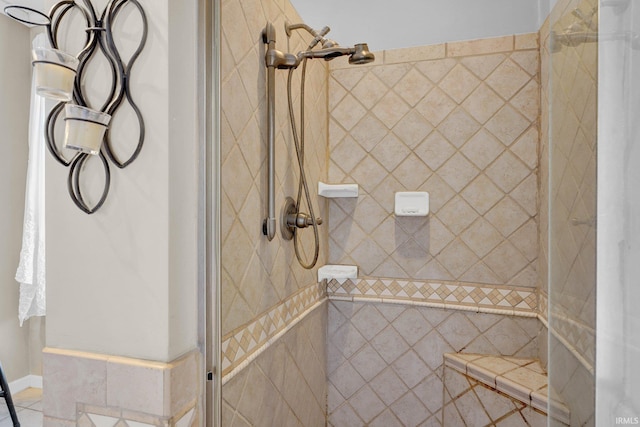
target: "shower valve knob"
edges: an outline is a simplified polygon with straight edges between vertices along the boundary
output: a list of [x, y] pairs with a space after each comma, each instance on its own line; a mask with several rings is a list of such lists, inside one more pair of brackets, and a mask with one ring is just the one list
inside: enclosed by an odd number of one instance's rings
[[[295, 214], [291, 214], [287, 216], [287, 225], [292, 226], [290, 227], [305, 228], [311, 226], [313, 226], [314, 222], [311, 216], [307, 214], [303, 213], [297, 213]], [[323, 222], [321, 218], [316, 218], [315, 223], [320, 226]]]

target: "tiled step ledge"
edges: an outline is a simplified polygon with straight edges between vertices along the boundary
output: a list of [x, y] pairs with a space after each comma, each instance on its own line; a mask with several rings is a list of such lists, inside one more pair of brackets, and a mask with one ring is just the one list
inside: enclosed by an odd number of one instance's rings
[[549, 399], [547, 376], [538, 359], [530, 359], [488, 355], [455, 353], [444, 353], [444, 360], [445, 365], [486, 385], [547, 414], [549, 405], [551, 406], [551, 415], [559, 421], [568, 425], [570, 421], [570, 411], [565, 405], [553, 397]]

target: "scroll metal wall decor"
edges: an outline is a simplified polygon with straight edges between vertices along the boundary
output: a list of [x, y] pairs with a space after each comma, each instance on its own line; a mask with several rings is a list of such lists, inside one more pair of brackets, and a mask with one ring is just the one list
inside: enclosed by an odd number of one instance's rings
[[[87, 214], [95, 213], [104, 203], [108, 195], [111, 179], [109, 161], [122, 170], [130, 164], [139, 156], [145, 137], [145, 128], [142, 114], [132, 98], [130, 86], [132, 66], [145, 46], [148, 28], [145, 12], [137, 0], [110, 0], [99, 16], [90, 0], [82, 0], [82, 4], [73, 0], [62, 0], [53, 6], [48, 15], [35, 9], [16, 5], [5, 6], [6, 15], [26, 24], [46, 27], [49, 43], [53, 49], [34, 50], [34, 72], [49, 72], [36, 78], [36, 87], [43, 85], [37, 92], [43, 96], [59, 100], [46, 117], [45, 138], [49, 151], [60, 164], [70, 168], [67, 183], [69, 193], [76, 206]], [[108, 127], [110, 119], [126, 100], [135, 113], [139, 126], [139, 135], [137, 144], [129, 157], [124, 160], [115, 152]], [[110, 91], [104, 104], [97, 111], [90, 108], [82, 84], [84, 71], [88, 63], [100, 51], [108, 61], [112, 76]], [[142, 35], [139, 45], [126, 64], [114, 42], [113, 22], [126, 5], [135, 6], [142, 22]], [[78, 10], [86, 23], [86, 37], [84, 47], [74, 58], [58, 49], [59, 37], [63, 22], [72, 10]], [[101, 160], [104, 171], [104, 188], [98, 201], [90, 207], [81, 191], [81, 172], [90, 155], [97, 155]], [[56, 139], [56, 123], [64, 116], [65, 123], [65, 138], [64, 147], [79, 150], [71, 159], [65, 158]], [[64, 88], [50, 88], [62, 80], [67, 73], [70, 77], [67, 95]], [[95, 144], [90, 142], [91, 137], [97, 140]]]

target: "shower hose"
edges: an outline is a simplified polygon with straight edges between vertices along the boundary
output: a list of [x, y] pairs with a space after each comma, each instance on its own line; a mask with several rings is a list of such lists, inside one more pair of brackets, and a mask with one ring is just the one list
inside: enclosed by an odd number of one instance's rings
[[298, 134], [295, 123], [295, 116], [293, 107], [292, 88], [292, 78], [294, 69], [290, 68], [288, 73], [287, 86], [288, 103], [291, 126], [296, 152], [300, 174], [296, 204], [296, 211], [300, 212], [303, 190], [311, 219], [314, 233], [314, 255], [312, 260], [308, 263], [303, 259], [301, 245], [299, 238], [298, 228], [294, 228], [294, 246], [296, 258], [302, 267], [306, 269], [310, 269], [314, 267], [317, 262], [319, 253], [319, 237], [318, 228], [308, 187], [306, 176], [304, 169], [304, 110], [305, 88], [306, 69], [307, 59], [305, 58], [302, 62], [300, 98], [300, 134]]

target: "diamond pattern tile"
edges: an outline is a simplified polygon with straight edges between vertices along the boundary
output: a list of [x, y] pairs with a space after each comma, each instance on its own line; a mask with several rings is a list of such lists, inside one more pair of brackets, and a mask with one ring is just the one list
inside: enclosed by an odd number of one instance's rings
[[271, 346], [252, 363], [233, 377], [224, 381], [223, 388], [223, 419], [246, 419], [247, 425], [287, 425], [324, 426], [327, 388], [325, 367], [326, 363], [326, 351], [322, 337], [327, 320], [326, 310], [316, 310], [288, 332], [283, 339]]
[[[549, 293], [540, 292], [540, 301], [549, 312], [550, 354], [551, 385], [560, 393], [572, 409], [572, 423], [583, 423], [593, 417], [595, 383], [592, 374], [586, 373], [593, 370], [595, 355], [595, 300], [596, 278], [594, 269], [585, 272], [584, 267], [594, 264], [596, 225], [589, 220], [595, 217], [595, 164], [585, 159], [593, 158], [597, 137], [595, 112], [598, 104], [592, 94], [597, 92], [597, 64], [593, 60], [597, 45], [582, 49], [568, 48], [552, 54], [541, 42], [540, 60], [552, 66], [549, 74], [543, 74], [540, 84], [543, 113], [547, 103], [552, 106], [542, 116], [543, 129], [550, 129], [550, 134], [540, 133], [540, 148], [542, 155], [550, 158], [551, 168], [548, 162], [541, 163], [541, 177], [547, 177], [553, 190], [549, 193], [547, 186], [541, 185], [539, 190], [540, 210], [553, 206], [557, 212], [540, 225], [540, 241], [539, 270], [544, 274], [548, 258], [549, 284], [541, 273], [541, 290], [549, 289]], [[560, 1], [550, 17], [547, 31], [565, 27], [572, 22], [568, 1]], [[597, 2], [586, 1], [577, 5], [585, 12], [598, 7]], [[582, 220], [586, 225], [576, 226], [568, 218]], [[555, 337], [560, 337], [566, 344], [559, 344]], [[550, 250], [548, 254], [542, 253], [548, 244]]]
[[515, 63], [511, 60], [507, 59], [497, 67], [494, 71], [485, 81], [500, 95], [506, 100], [511, 98], [529, 81], [531, 77]]
[[[403, 99], [394, 92], [390, 91], [372, 108], [372, 112], [390, 129], [397, 124], [402, 117], [407, 114], [410, 108]], [[336, 114], [340, 115], [340, 112], [336, 110]]]
[[460, 103], [480, 84], [480, 80], [477, 78], [462, 65], [458, 63], [439, 83], [439, 87], [441, 88], [458, 103]]
[[[373, 319], [366, 335], [371, 337], [355, 354], [347, 350], [329, 334], [328, 359], [342, 360], [342, 365], [328, 375], [328, 425], [339, 426], [351, 425], [396, 426], [421, 425], [425, 422], [440, 425], [441, 411], [451, 399], [443, 399], [443, 381], [447, 381], [450, 394], [452, 385], [449, 377], [444, 375], [443, 354], [459, 351], [466, 345], [481, 339], [483, 331], [489, 330], [486, 345], [506, 355], [525, 354], [517, 356], [534, 358], [538, 349], [530, 347], [531, 333], [537, 326], [537, 318], [517, 318], [521, 323], [495, 320], [505, 317], [492, 314], [474, 313], [404, 305], [373, 303], [347, 303], [340, 301], [329, 301], [329, 324], [333, 324], [332, 317], [336, 316], [339, 322], [358, 323], [359, 328], [366, 328], [367, 320]], [[419, 289], [423, 284], [383, 279], [360, 280], [372, 288], [379, 284], [393, 294], [410, 293], [409, 288]], [[471, 386], [466, 379], [455, 395], [463, 395]], [[518, 334], [518, 339], [508, 343], [503, 339], [513, 333]], [[502, 419], [492, 407], [494, 419]], [[341, 285], [330, 281], [329, 288]], [[447, 288], [450, 296], [455, 288]], [[479, 392], [480, 397], [492, 398]], [[464, 413], [470, 418], [472, 410]], [[445, 285], [431, 284], [437, 288]]]

